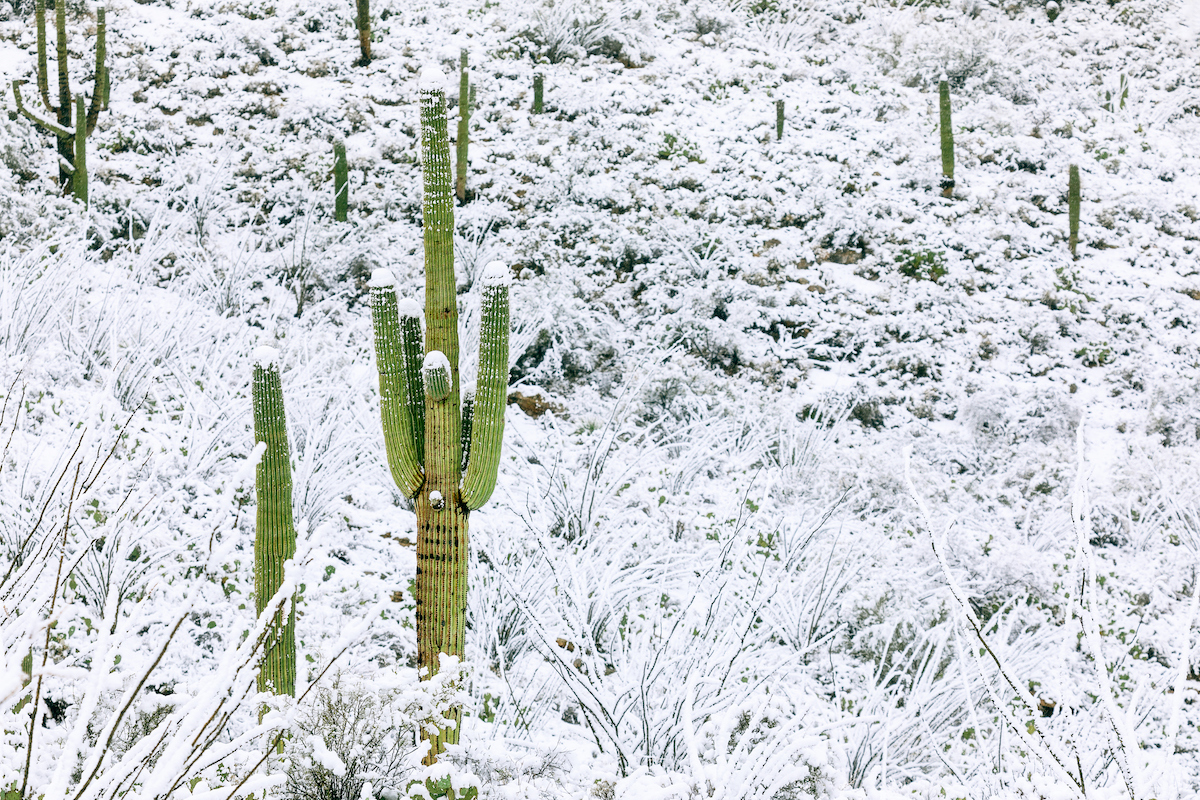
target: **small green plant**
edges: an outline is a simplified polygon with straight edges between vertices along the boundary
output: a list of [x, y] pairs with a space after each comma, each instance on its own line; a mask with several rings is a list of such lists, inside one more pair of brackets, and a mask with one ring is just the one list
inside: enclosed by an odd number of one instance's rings
[[1079, 169], [1077, 165], [1071, 164], [1069, 170], [1068, 204], [1069, 220], [1069, 249], [1073, 258], [1077, 258], [1077, 249], [1080, 214], [1080, 199], [1081, 189]]
[[904, 248], [895, 260], [899, 266], [898, 271], [904, 276], [919, 280], [929, 280], [937, 283], [947, 272], [945, 261], [944, 252], [931, 250], [917, 251]]
[[785, 105], [784, 100], [780, 99], [775, 101], [776, 121], [776, 140], [780, 141], [783, 135], [785, 116]]
[[468, 54], [466, 49], [462, 49], [460, 53], [460, 72], [458, 109], [459, 113], [456, 146], [456, 197], [460, 203], [465, 202], [466, 198], [466, 186], [468, 163], [469, 119], [471, 105], [470, 101], [471, 89], [468, 70]]
[[544, 88], [544, 74], [539, 71], [534, 73], [533, 80], [533, 89], [534, 95], [532, 113], [539, 114], [543, 113]]
[[334, 158], [335, 220], [339, 222], [346, 222], [348, 217], [348, 169], [345, 142], [339, 139], [334, 142]]
[[1126, 75], [1122, 73], [1119, 77], [1118, 87], [1116, 95], [1110, 90], [1105, 89], [1105, 101], [1101, 108], [1113, 114], [1118, 110], [1124, 110], [1129, 93], [1129, 86]]
[[948, 80], [944, 76], [939, 82], [940, 132], [942, 167], [942, 178], [940, 184], [944, 198], [952, 197], [955, 185], [954, 172], [954, 145], [951, 121], [951, 106]]
[[[283, 583], [285, 562], [295, 556], [296, 540], [292, 506], [292, 476], [277, 351], [267, 346], [255, 350], [252, 389], [256, 450], [261, 450], [262, 456], [256, 467], [257, 508], [255, 546], [255, 586], [257, 611], [260, 616]], [[289, 603], [286, 621], [281, 606], [267, 634], [258, 681], [259, 690], [294, 696], [296, 679], [295, 616], [294, 604]]]
[[705, 162], [697, 145], [685, 138], [668, 132], [664, 134], [664, 141], [657, 154], [660, 159], [667, 160], [677, 157], [682, 157], [693, 163], [701, 163]]
[[361, 59], [358, 63], [362, 66], [368, 65], [371, 61], [371, 34], [369, 0], [356, 0], [356, 27], [359, 39]]
[[1107, 342], [1103, 342], [1098, 344], [1090, 344], [1078, 349], [1074, 353], [1075, 357], [1081, 360], [1083, 366], [1090, 368], [1102, 366], [1110, 362], [1112, 358], [1112, 352]]
[[38, 93], [43, 106], [55, 119], [44, 118], [25, 105], [21, 90], [24, 80], [12, 80], [12, 87], [18, 112], [55, 137], [59, 156], [59, 181], [63, 194], [71, 193], [86, 204], [88, 197], [86, 162], [86, 139], [94, 130], [101, 110], [107, 108], [109, 80], [106, 62], [106, 13], [104, 8], [97, 9], [97, 36], [93, 91], [90, 105], [86, 106], [83, 95], [73, 96], [69, 84], [65, 2], [55, 2], [56, 56], [58, 79], [58, 105], [51, 104], [49, 89], [45, 0], [37, 0], [35, 8], [37, 35], [37, 77]]

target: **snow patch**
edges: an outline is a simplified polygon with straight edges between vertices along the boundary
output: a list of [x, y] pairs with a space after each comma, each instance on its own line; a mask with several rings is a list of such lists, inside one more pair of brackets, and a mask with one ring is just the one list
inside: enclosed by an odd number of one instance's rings
[[337, 755], [328, 749], [322, 737], [314, 734], [307, 739], [312, 747], [313, 760], [331, 772], [338, 777], [343, 777], [346, 773], [346, 765]]
[[251, 355], [254, 366], [266, 369], [274, 369], [278, 371], [280, 355], [278, 349], [268, 346], [260, 346], [253, 351]]
[[481, 279], [483, 286], [487, 287], [500, 286], [507, 287], [511, 285], [511, 271], [505, 263], [499, 260], [488, 263], [481, 275]]
[[368, 283], [369, 288], [383, 288], [394, 287], [396, 282], [393, 274], [388, 268], [378, 268], [372, 271], [371, 277]]
[[421, 67], [418, 78], [420, 91], [423, 93], [431, 93], [444, 91], [447, 84], [447, 76], [438, 63], [430, 61]]
[[398, 308], [399, 316], [403, 318], [408, 317], [422, 317], [423, 313], [421, 306], [415, 299], [409, 298], [405, 298], [398, 301]]

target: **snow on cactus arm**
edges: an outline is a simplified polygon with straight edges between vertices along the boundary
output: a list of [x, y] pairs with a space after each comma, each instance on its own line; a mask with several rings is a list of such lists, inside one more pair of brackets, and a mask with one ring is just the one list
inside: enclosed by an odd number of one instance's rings
[[[389, 466], [396, 485], [406, 497], [412, 498], [419, 490], [424, 480], [421, 465], [412, 399], [411, 385], [419, 380], [419, 372], [407, 368], [405, 331], [400, 319], [393, 275], [387, 269], [376, 269], [369, 284], [380, 391], [380, 411]], [[420, 404], [422, 418], [424, 401], [421, 397]]]
[[[284, 563], [295, 556], [296, 540], [292, 508], [292, 479], [286, 430], [286, 418], [282, 395], [278, 352], [272, 348], [262, 347], [255, 350], [252, 389], [255, 441], [267, 445], [263, 457], [256, 467], [257, 514], [254, 552], [256, 608], [260, 615], [284, 582]], [[265, 644], [261, 670], [258, 677], [258, 690], [295, 695], [296, 666], [295, 657], [295, 612], [290, 603], [287, 618], [283, 619], [282, 609], [273, 622]]]
[[434, 402], [444, 400], [450, 393], [450, 383], [449, 360], [441, 351], [434, 351], [427, 354], [424, 360], [422, 369], [427, 397]]
[[508, 382], [509, 296], [510, 272], [503, 262], [491, 262], [482, 274], [482, 319], [480, 333], [478, 379], [473, 411], [469, 457], [462, 489], [463, 500], [469, 509], [478, 509], [489, 499], [495, 487], [503, 435]]

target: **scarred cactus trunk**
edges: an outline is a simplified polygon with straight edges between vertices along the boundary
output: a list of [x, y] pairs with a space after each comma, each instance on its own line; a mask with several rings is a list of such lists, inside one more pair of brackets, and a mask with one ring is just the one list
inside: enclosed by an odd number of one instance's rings
[[[284, 563], [295, 556], [296, 536], [292, 512], [292, 480], [277, 352], [266, 347], [256, 350], [252, 389], [255, 441], [267, 446], [256, 468], [257, 507], [255, 547], [255, 588], [257, 614], [261, 614], [284, 581]], [[293, 604], [288, 604], [286, 620], [281, 609], [274, 621], [266, 643], [258, 681], [258, 690], [294, 696], [296, 679], [295, 614]]]
[[[440, 654], [464, 656], [469, 512], [486, 502], [495, 487], [503, 430], [508, 368], [508, 269], [493, 262], [484, 270], [478, 390], [473, 406], [460, 403], [457, 295], [453, 259], [453, 202], [443, 74], [433, 64], [422, 71], [420, 103], [424, 181], [425, 339], [421, 347], [418, 311], [411, 301], [397, 301], [394, 277], [387, 269], [376, 270], [371, 282], [371, 299], [379, 374], [383, 431], [392, 476], [403, 493], [414, 500], [418, 524], [415, 590], [418, 661], [426, 679], [438, 671]], [[462, 713], [456, 709], [436, 736], [422, 734], [431, 744], [425, 763], [433, 764], [446, 745], [458, 742]]]

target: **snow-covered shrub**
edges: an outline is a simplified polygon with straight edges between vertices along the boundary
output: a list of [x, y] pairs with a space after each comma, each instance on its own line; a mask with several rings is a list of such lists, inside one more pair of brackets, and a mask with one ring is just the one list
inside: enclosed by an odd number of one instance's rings
[[558, 63], [568, 59], [581, 59], [589, 55], [601, 55], [635, 64], [643, 62], [651, 53], [653, 38], [651, 27], [652, 12], [647, 4], [638, 0], [599, 0], [592, 2], [577, 0], [546, 0], [533, 11], [533, 24], [519, 35], [518, 44], [528, 48], [535, 59]]

